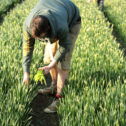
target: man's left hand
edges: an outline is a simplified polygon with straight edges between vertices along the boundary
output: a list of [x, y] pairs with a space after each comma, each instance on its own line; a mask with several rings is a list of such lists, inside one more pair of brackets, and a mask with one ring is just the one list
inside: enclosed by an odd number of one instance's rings
[[39, 70], [44, 70], [44, 73], [47, 74], [49, 74], [47, 73], [51, 70], [50, 69], [54, 67], [57, 63], [54, 59], [49, 65], [44, 67], [40, 67]]
[[39, 70], [44, 70], [44, 73], [47, 74], [48, 74], [51, 68], [48, 66], [44, 66], [46, 67], [40, 67]]

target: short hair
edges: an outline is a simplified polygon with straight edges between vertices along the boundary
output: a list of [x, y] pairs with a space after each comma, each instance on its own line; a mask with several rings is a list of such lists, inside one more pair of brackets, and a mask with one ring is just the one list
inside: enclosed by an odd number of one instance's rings
[[44, 33], [48, 33], [49, 27], [50, 25], [48, 20], [45, 16], [39, 15], [35, 17], [34, 17], [31, 22], [30, 26], [31, 34], [33, 38], [40, 37], [41, 34]]

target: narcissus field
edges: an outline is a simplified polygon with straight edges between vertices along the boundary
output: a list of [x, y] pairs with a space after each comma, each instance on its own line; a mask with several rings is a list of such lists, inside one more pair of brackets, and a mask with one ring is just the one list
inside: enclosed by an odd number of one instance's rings
[[[113, 36], [113, 31], [114, 29], [121, 39], [125, 46], [126, 40], [125, 34], [126, 32], [126, 0], [105, 0], [104, 6], [104, 10], [102, 12], [99, 8], [96, 3], [88, 3], [87, 0], [73, 0], [74, 3], [79, 7], [82, 19], [82, 24], [81, 31], [77, 40], [72, 58], [70, 74], [67, 82], [63, 92], [64, 96], [58, 109], [59, 121], [59, 126], [125, 126], [126, 122], [126, 60], [124, 56], [124, 49], [122, 50], [120, 49], [120, 45], [117, 40], [116, 36]], [[24, 20], [35, 5], [38, 0], [26, 0], [21, 3], [16, 5], [16, 7], [4, 16], [4, 20], [0, 27], [0, 126], [30, 126], [32, 118], [32, 109], [30, 104], [36, 95], [38, 90], [38, 87], [34, 78], [38, 79], [36, 75], [38, 67], [43, 63], [43, 55], [44, 45], [38, 41], [36, 41], [32, 64], [31, 65], [31, 83], [28, 87], [22, 83], [23, 76], [22, 63], [22, 48], [23, 24]], [[5, 13], [2, 11], [0, 4], [0, 13]], [[4, 10], [7, 10], [4, 4]]]

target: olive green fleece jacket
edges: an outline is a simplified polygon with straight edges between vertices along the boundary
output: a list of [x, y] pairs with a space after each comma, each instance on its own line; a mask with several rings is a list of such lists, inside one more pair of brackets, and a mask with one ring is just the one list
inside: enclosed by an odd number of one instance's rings
[[58, 62], [63, 59], [63, 58], [65, 55], [69, 50], [71, 46], [71, 42], [69, 40], [69, 30], [75, 23], [76, 25], [77, 19], [78, 19], [80, 15], [79, 11], [77, 7], [74, 3], [69, 0], [40, 0], [36, 5], [31, 11], [27, 18], [25, 19], [23, 29], [23, 71], [26, 72], [30, 72], [30, 66], [32, 58], [33, 51], [34, 49], [35, 39], [31, 37], [30, 26], [30, 25], [32, 18], [38, 15], [42, 15], [46, 17], [48, 19], [51, 26], [51, 34], [49, 38], [50, 39], [58, 39], [59, 41], [59, 47], [54, 57], [54, 59]]

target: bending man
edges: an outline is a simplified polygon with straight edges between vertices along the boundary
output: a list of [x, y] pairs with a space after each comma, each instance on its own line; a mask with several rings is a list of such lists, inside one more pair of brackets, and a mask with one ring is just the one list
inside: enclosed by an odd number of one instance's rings
[[[80, 30], [81, 24], [81, 19], [79, 11], [76, 5], [69, 0], [40, 0], [37, 4], [33, 9], [24, 22], [24, 27], [23, 48], [23, 67], [24, 75], [23, 82], [25, 83], [29, 83], [30, 67], [33, 52], [34, 48], [35, 39], [40, 39], [48, 38], [52, 44], [51, 45], [58, 40], [58, 49], [57, 49], [55, 54], [54, 55], [54, 59], [47, 66], [39, 68], [40, 69], [44, 70], [44, 71], [46, 75], [49, 71], [50, 73], [52, 78], [52, 82], [50, 87], [43, 89], [39, 89], [39, 93], [45, 94], [56, 93], [56, 99], [51, 105], [47, 107], [44, 111], [49, 113], [54, 112], [56, 112], [56, 109], [59, 104], [59, 100], [62, 96], [62, 91], [65, 81], [68, 77], [68, 75], [70, 67], [70, 63], [75, 43], [76, 40]], [[44, 57], [46, 54], [48, 54], [49, 49], [46, 49]]]

